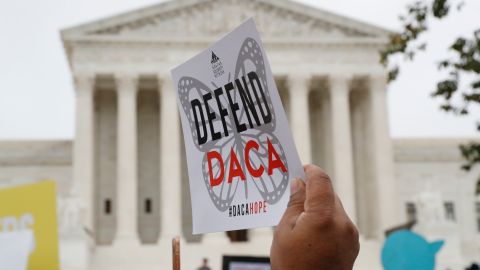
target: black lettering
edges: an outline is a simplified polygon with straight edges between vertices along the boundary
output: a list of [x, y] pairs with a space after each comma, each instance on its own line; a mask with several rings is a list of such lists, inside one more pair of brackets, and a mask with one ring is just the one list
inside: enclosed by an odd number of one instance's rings
[[[197, 134], [198, 142], [199, 145], [206, 143], [207, 139], [207, 132], [204, 114], [202, 108], [200, 101], [197, 99], [195, 99], [191, 101], [191, 104], [194, 117]], [[200, 114], [202, 129], [203, 127], [203, 137], [200, 131], [200, 125], [197, 113], [197, 107]]]
[[245, 124], [240, 124], [236, 112], [237, 111], [239, 110], [239, 106], [238, 103], [234, 103], [231, 96], [230, 91], [234, 89], [233, 83], [231, 82], [224, 86], [226, 91], [227, 95], [231, 110], [231, 112], [233, 116], [237, 132], [240, 133], [246, 130], [247, 128]]
[[[258, 105], [264, 121], [264, 124], [270, 123], [272, 120], [272, 116], [270, 110], [269, 105], [267, 102], [265, 93], [259, 78], [257, 74], [255, 72], [251, 72], [249, 73], [248, 74], [249, 80], [255, 95]], [[265, 107], [265, 111], [261, 104], [260, 98], [258, 96], [254, 82], [258, 85], [260, 93], [261, 93]]]
[[251, 119], [250, 112], [252, 113], [253, 117], [254, 118], [257, 125], [258, 126], [260, 126], [260, 122], [257, 111], [256, 110], [255, 105], [249, 90], [248, 89], [248, 84], [247, 84], [244, 76], [240, 79], [242, 79], [243, 83], [238, 79], [235, 80], [238, 92], [239, 92], [242, 101], [247, 117], [250, 127], [251, 128], [253, 128], [253, 124]]
[[226, 122], [225, 117], [228, 116], [228, 110], [222, 107], [222, 105], [219, 97], [223, 94], [223, 89], [221, 88], [217, 88], [219, 89], [214, 90], [215, 98], [218, 105], [219, 113], [220, 111], [220, 116], [224, 130], [224, 135], [225, 137], [228, 136], [228, 131]]
[[212, 94], [210, 93], [206, 93], [208, 94], [203, 95], [203, 98], [207, 113], [207, 117], [209, 122], [211, 134], [212, 134], [212, 142], [221, 138], [221, 134], [219, 132], [215, 132], [214, 127], [213, 120], [216, 118], [215, 113], [210, 110], [210, 105], [209, 107], [208, 101], [212, 99]]

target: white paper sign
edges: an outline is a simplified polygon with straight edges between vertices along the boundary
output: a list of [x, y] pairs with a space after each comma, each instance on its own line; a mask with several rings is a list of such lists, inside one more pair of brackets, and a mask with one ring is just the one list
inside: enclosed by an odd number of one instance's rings
[[191, 195], [194, 234], [212, 232], [243, 229], [277, 225], [286, 208], [290, 193], [290, 180], [294, 177], [304, 177], [303, 169], [296, 150], [273, 76], [254, 21], [250, 19], [207, 49], [171, 71], [176, 89], [186, 149]]
[[20, 230], [22, 231], [4, 232], [0, 233], [0, 268], [3, 270], [26, 270], [28, 265], [29, 257], [33, 250], [34, 246], [34, 236], [33, 231], [29, 230]]

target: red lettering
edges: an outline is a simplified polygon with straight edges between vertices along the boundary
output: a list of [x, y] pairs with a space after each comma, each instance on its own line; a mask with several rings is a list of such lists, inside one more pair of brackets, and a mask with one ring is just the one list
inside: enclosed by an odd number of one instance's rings
[[233, 148], [232, 147], [230, 154], [230, 163], [229, 170], [228, 183], [231, 184], [234, 177], [239, 177], [242, 179], [241, 180], [245, 181], [246, 178], [240, 164]]
[[[209, 168], [210, 184], [211, 187], [219, 185], [223, 180], [224, 176], [224, 165], [222, 157], [220, 153], [216, 151], [212, 151], [207, 153], [208, 165]], [[213, 175], [213, 170], [212, 159], [217, 159], [218, 163], [219, 163], [218, 166], [220, 170], [220, 173], [216, 179]]]
[[[288, 171], [287, 170], [284, 164], [281, 160], [278, 154], [272, 144], [270, 140], [271, 139], [267, 139], [268, 143], [268, 175], [272, 175], [273, 171], [273, 169], [278, 168], [279, 168], [284, 172]], [[273, 155], [274, 157], [276, 159], [273, 159]]]
[[257, 152], [259, 148], [259, 144], [255, 141], [253, 140], [249, 140], [251, 141], [248, 141], [245, 147], [245, 152], [246, 166], [248, 170], [253, 177], [259, 177], [263, 174], [264, 170], [264, 167], [260, 164], [259, 168], [257, 169], [254, 168], [251, 163], [250, 158], [250, 151], [253, 147]]
[[[226, 168], [221, 154], [217, 151], [211, 151], [207, 153], [208, 166], [210, 181], [210, 186], [212, 187], [220, 185], [224, 180]], [[264, 165], [260, 164], [255, 168], [250, 157], [250, 153], [254, 150], [258, 153], [260, 146], [255, 140], [249, 140], [245, 146], [244, 153], [246, 169], [251, 176], [257, 178], [261, 177], [266, 170]], [[269, 139], [267, 139], [268, 165], [267, 171], [268, 175], [272, 175], [275, 169], [279, 169], [283, 172], [287, 172], [287, 168]], [[230, 161], [228, 165], [228, 182], [230, 185], [235, 177], [239, 177], [242, 181], [246, 180], [245, 172], [233, 148], [230, 150]], [[214, 164], [220, 168], [217, 177], [214, 176], [214, 169], [213, 171]], [[265, 204], [260, 204], [260, 210], [263, 208], [265, 212]]]

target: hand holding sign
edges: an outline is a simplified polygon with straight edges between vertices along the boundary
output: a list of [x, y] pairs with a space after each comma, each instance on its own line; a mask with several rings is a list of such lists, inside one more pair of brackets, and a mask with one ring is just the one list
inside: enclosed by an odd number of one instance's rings
[[297, 178], [292, 184], [292, 193], [288, 207], [280, 223], [276, 228], [271, 250], [271, 259], [272, 269], [278, 270], [289, 269], [305, 270], [316, 269], [328, 269], [351, 270], [359, 251], [359, 239], [357, 230], [345, 212], [339, 198], [335, 193], [329, 176], [319, 168], [313, 165], [305, 165], [306, 184]]

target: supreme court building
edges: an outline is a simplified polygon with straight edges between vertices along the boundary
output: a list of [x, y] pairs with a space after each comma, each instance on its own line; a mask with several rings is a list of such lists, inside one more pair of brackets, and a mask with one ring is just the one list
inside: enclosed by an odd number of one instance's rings
[[[460, 170], [461, 159], [457, 150], [460, 139], [392, 139], [389, 134], [386, 69], [379, 63], [379, 50], [387, 43], [390, 31], [289, 0], [174, 0], [141, 9], [62, 30], [61, 34], [72, 75], [76, 98], [75, 137], [73, 141], [27, 142], [0, 142], [0, 161], [5, 167], [0, 170], [0, 181], [13, 184], [15, 179], [34, 181], [42, 177], [52, 178], [58, 181], [62, 269], [171, 269], [171, 238], [180, 234], [182, 241], [182, 269], [196, 269], [204, 257], [209, 258], [212, 269], [220, 269], [222, 255], [255, 255], [268, 256], [273, 232], [271, 228], [256, 229], [245, 232], [221, 233], [193, 236], [185, 153], [174, 88], [170, 75], [170, 70], [199, 52], [250, 17], [254, 18], [265, 46], [302, 162], [318, 164], [328, 172], [348, 214], [358, 227], [361, 234], [361, 251], [355, 269], [381, 269], [380, 253], [386, 230], [436, 210], [446, 214], [433, 224], [427, 220], [421, 224], [423, 235], [448, 239], [445, 250], [438, 257], [441, 266], [457, 269], [480, 256], [480, 199], [474, 196], [477, 172], [466, 173]], [[71, 216], [62, 216], [62, 210], [78, 215], [72, 224]]]

